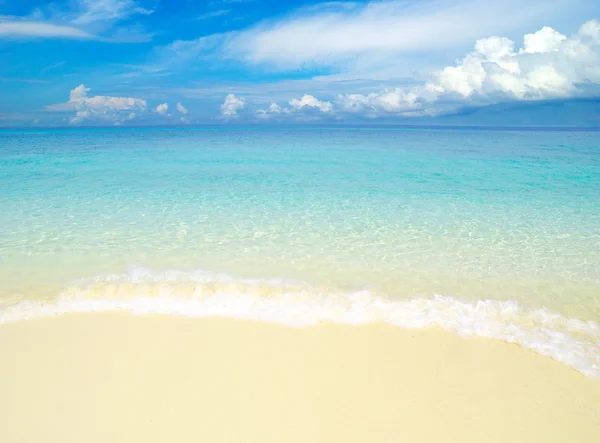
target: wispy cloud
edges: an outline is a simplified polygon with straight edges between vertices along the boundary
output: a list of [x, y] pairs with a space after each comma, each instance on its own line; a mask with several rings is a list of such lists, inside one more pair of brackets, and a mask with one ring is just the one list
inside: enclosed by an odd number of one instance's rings
[[227, 15], [231, 12], [229, 9], [220, 9], [218, 10], [210, 11], [199, 15], [194, 19], [198, 20], [207, 20]]
[[249, 3], [257, 1], [258, 0], [214, 0], [209, 3], [211, 5], [220, 5], [227, 4], [225, 5], [234, 4]]
[[46, 22], [26, 21], [19, 17], [4, 16], [0, 20], [0, 37], [14, 37], [47, 38], [80, 39], [94, 39], [98, 37], [76, 27], [64, 25], [59, 25]]
[[6, 78], [0, 77], [0, 82], [11, 83], [22, 83], [41, 84], [45, 84], [50, 83], [49, 81], [37, 79], [23, 78]]
[[47, 66], [43, 68], [40, 70], [40, 74], [44, 74], [53, 70], [61, 68], [66, 65], [66, 62], [65, 61], [61, 61]]
[[408, 2], [401, 0], [387, 0], [349, 5], [343, 2], [333, 2], [297, 10], [282, 18], [267, 20], [241, 31], [202, 37], [196, 40], [177, 41], [162, 50], [163, 59], [192, 60], [210, 55], [223, 59], [237, 60], [250, 66], [258, 66], [279, 71], [328, 67], [338, 71], [371, 72], [391, 65], [398, 66], [402, 57], [434, 51], [441, 51], [467, 44], [492, 33], [509, 32], [532, 23], [538, 24], [573, 7], [565, 0], [555, 0], [549, 9], [545, 0], [532, 0], [525, 3], [519, 0], [427, 0], [419, 2]]
[[151, 35], [146, 33], [138, 24], [130, 23], [124, 28], [119, 28], [107, 35], [106, 32], [114, 28], [117, 23], [128, 21], [134, 16], [153, 14], [152, 10], [140, 7], [138, 3], [133, 0], [75, 0], [67, 10], [51, 3], [45, 10], [36, 9], [26, 16], [0, 16], [0, 38], [49, 38], [89, 40], [93, 39], [110, 42], [123, 41], [148, 41]]
[[155, 11], [141, 7], [137, 2], [130, 0], [79, 0], [80, 7], [81, 11], [79, 15], [72, 20], [73, 24], [84, 25], [97, 22], [116, 21], [123, 20], [135, 15], [150, 15]]

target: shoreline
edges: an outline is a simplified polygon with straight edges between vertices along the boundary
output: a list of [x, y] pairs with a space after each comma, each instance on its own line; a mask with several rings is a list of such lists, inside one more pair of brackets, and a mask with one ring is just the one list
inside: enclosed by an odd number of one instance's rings
[[437, 441], [462, 442], [597, 442], [600, 438], [600, 384], [563, 364], [512, 344], [485, 338], [463, 338], [435, 328], [408, 330], [382, 324], [354, 326], [325, 323], [301, 329], [247, 320], [182, 318], [163, 315], [135, 316], [125, 313], [76, 313], [0, 325], [0, 347], [4, 356], [0, 371], [0, 413], [6, 420], [0, 431], [1, 442], [160, 442], [165, 441], [348, 442]]
[[534, 309], [521, 306], [516, 301], [482, 300], [471, 302], [439, 295], [428, 298], [393, 299], [372, 294], [369, 290], [344, 292], [293, 281], [258, 279], [241, 279], [200, 271], [191, 273], [176, 271], [155, 274], [143, 269], [136, 269], [125, 275], [111, 275], [75, 282], [61, 290], [54, 298], [46, 300], [16, 300], [12, 303], [0, 304], [0, 325], [70, 314], [103, 313], [126, 313], [136, 315], [170, 315], [184, 318], [207, 319], [231, 319], [264, 322], [293, 327], [307, 327], [327, 323], [355, 326], [381, 323], [411, 331], [431, 327], [438, 328], [464, 338], [488, 338], [514, 344], [567, 365], [584, 375], [600, 381], [600, 323], [566, 317], [544, 308]]

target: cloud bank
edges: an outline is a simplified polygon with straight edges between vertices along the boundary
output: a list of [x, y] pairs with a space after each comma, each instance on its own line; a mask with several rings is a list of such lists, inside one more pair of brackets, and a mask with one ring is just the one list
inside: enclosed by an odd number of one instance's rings
[[320, 101], [311, 95], [290, 101], [291, 109], [286, 113], [271, 110], [280, 109], [276, 103], [268, 109], [259, 110], [258, 115], [262, 118], [284, 115], [291, 115], [305, 107], [317, 108], [329, 115], [333, 114], [374, 118], [382, 116], [411, 117], [451, 113], [465, 106], [479, 106], [510, 101], [525, 101], [600, 96], [600, 22], [591, 20], [581, 26], [575, 34], [568, 37], [549, 27], [544, 27], [538, 31], [524, 36], [522, 47], [516, 50], [514, 41], [504, 37], [490, 37], [477, 40], [473, 50], [452, 66], [445, 67], [431, 74], [428, 80], [415, 86], [388, 89], [368, 94], [354, 93], [338, 94], [333, 103]]

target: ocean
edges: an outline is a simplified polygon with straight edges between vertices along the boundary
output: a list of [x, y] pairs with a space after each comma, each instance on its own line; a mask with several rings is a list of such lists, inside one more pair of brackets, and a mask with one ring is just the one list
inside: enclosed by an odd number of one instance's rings
[[0, 130], [0, 323], [65, 313], [121, 310], [141, 314], [157, 313], [193, 317], [245, 318], [303, 327], [325, 322], [358, 324], [382, 322], [405, 328], [439, 327], [467, 337], [491, 337], [511, 342], [566, 363], [584, 374], [600, 379], [600, 133], [580, 131], [413, 128], [241, 128]]

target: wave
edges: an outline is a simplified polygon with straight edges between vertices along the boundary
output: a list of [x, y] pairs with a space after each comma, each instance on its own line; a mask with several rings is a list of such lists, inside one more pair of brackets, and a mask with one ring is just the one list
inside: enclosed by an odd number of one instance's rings
[[561, 316], [546, 309], [527, 309], [512, 301], [483, 300], [471, 303], [440, 295], [429, 298], [393, 300], [369, 291], [343, 292], [289, 280], [237, 279], [226, 275], [201, 271], [188, 272], [172, 271], [157, 273], [141, 268], [131, 268], [128, 273], [106, 275], [76, 281], [65, 288], [53, 299], [44, 301], [26, 301], [0, 306], [0, 324], [71, 313], [126, 311], [136, 315], [160, 314], [199, 318], [233, 318], [277, 323], [293, 327], [307, 327], [326, 322], [354, 325], [384, 323], [408, 329], [415, 328], [438, 327], [465, 337], [488, 337], [515, 344], [568, 365], [586, 376], [600, 379], [600, 324]]

